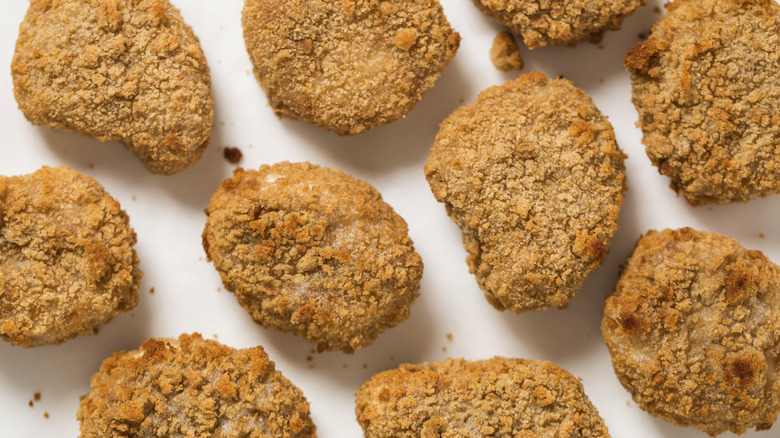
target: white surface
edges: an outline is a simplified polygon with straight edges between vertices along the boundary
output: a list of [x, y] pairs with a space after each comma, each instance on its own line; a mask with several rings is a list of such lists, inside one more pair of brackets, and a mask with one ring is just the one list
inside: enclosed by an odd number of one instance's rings
[[[488, 305], [466, 266], [459, 230], [431, 194], [422, 169], [440, 121], [463, 102], [471, 102], [480, 90], [517, 76], [496, 71], [489, 62], [488, 51], [500, 26], [482, 15], [468, 0], [441, 0], [448, 18], [463, 39], [459, 53], [433, 88], [406, 119], [349, 139], [294, 121], [276, 119], [252, 74], [239, 25], [242, 1], [173, 0], [200, 39], [211, 69], [216, 107], [216, 121], [210, 148], [201, 161], [177, 176], [151, 176], [136, 158], [117, 144], [106, 144], [74, 134], [30, 125], [16, 108], [9, 71], [17, 30], [28, 3], [22, 0], [6, 0], [0, 6], [0, 146], [0, 175], [29, 173], [44, 165], [66, 164], [98, 179], [128, 212], [139, 239], [137, 247], [144, 276], [138, 308], [100, 328], [98, 336], [80, 337], [59, 346], [24, 349], [0, 342], [0, 422], [4, 437], [65, 437], [79, 434], [75, 417], [79, 396], [89, 391], [89, 378], [113, 351], [135, 348], [150, 337], [172, 337], [193, 330], [235, 347], [263, 346], [282, 372], [306, 393], [320, 437], [362, 437], [354, 412], [354, 390], [374, 373], [403, 363], [441, 360], [448, 356], [476, 359], [497, 355], [549, 360], [581, 377], [587, 392], [615, 438], [706, 437], [702, 432], [675, 427], [641, 412], [615, 378], [599, 329], [604, 298], [615, 285], [619, 265], [625, 260], [638, 236], [649, 229], [687, 226], [732, 235], [748, 248], [757, 248], [780, 263], [780, 196], [724, 207], [691, 207], [673, 193], [645, 155], [630, 98], [630, 85], [621, 61], [626, 51], [661, 15], [652, 9], [662, 1], [652, 1], [624, 22], [622, 31], [608, 33], [601, 48], [587, 43], [571, 48], [523, 49], [527, 71], [536, 70], [551, 75], [563, 75], [590, 94], [615, 127], [619, 145], [627, 155], [628, 191], [620, 218], [620, 227], [603, 267], [593, 274], [568, 308], [521, 315], [498, 312]], [[234, 169], [221, 155], [223, 146], [237, 146], [245, 153], [241, 166], [255, 168], [263, 163], [306, 160], [340, 169], [371, 182], [408, 222], [415, 245], [426, 265], [420, 295], [407, 322], [382, 334], [371, 346], [350, 356], [337, 352], [312, 354], [311, 346], [298, 338], [256, 325], [231, 294], [222, 290], [218, 274], [205, 260], [200, 238], [205, 219], [203, 212], [213, 191]], [[750, 432], [744, 437], [778, 437], [777, 427], [767, 432]], [[34, 392], [42, 392], [42, 400], [29, 408]]]

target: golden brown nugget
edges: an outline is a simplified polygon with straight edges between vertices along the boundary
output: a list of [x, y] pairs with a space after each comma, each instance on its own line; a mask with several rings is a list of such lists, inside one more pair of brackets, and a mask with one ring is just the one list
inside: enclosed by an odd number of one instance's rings
[[80, 334], [90, 334], [96, 326], [106, 323], [119, 314], [135, 307], [138, 300], [138, 289], [142, 274], [138, 267], [138, 257], [132, 246], [136, 243], [136, 235], [130, 226], [128, 217], [114, 198], [107, 194], [98, 182], [67, 167], [44, 167], [32, 174], [12, 177], [0, 176], [0, 337], [16, 345], [28, 347], [61, 343]]
[[647, 154], [660, 173], [671, 178], [671, 187], [693, 205], [708, 203], [722, 204], [747, 200], [780, 192], [780, 71], [777, 66], [780, 55], [780, 6], [773, 0], [678, 0], [667, 5], [669, 12], [654, 26], [650, 38], [634, 46], [626, 55], [625, 64], [632, 73], [633, 101], [639, 113], [638, 126], [643, 130]]
[[404, 364], [397, 369], [377, 373], [357, 391], [356, 414], [367, 438], [467, 437], [524, 438], [606, 438], [610, 436], [602, 419], [585, 394], [579, 380], [566, 371], [548, 362], [497, 357], [488, 360], [474, 361], [455, 359], [418, 365]]
[[697, 428], [713, 436], [728, 431], [740, 434], [753, 427], [759, 430], [770, 429], [780, 410], [780, 269], [758, 251], [745, 249], [731, 237], [684, 228], [679, 230], [650, 231], [637, 242], [635, 250], [628, 260], [615, 290], [607, 299], [602, 329], [617, 377], [642, 409], [657, 417], [677, 425]]
[[496, 35], [490, 51], [490, 55], [491, 61], [496, 68], [502, 71], [507, 72], [513, 70], [522, 70], [524, 66], [523, 59], [518, 46], [512, 34], [508, 32], [501, 32]]
[[238, 169], [230, 179], [224, 181], [212, 198], [207, 212], [208, 218], [203, 235], [204, 249], [220, 274], [225, 287], [236, 294], [239, 302], [260, 324], [293, 333], [319, 345], [320, 350], [342, 350], [347, 352], [366, 347], [383, 331], [406, 320], [413, 302], [417, 297], [423, 269], [422, 260], [414, 250], [405, 221], [385, 202], [375, 188], [340, 171], [304, 163], [283, 163], [262, 166], [259, 171]]
[[365, 0], [343, 1], [321, 0], [245, 0], [242, 20], [246, 45], [257, 77], [277, 115], [300, 120], [345, 135], [359, 134], [404, 117], [434, 83], [458, 49], [460, 36], [450, 28], [438, 0]]
[[552, 80], [533, 72], [506, 83], [483, 91], [475, 102], [458, 109], [443, 122], [425, 166], [426, 175], [436, 200], [445, 203], [448, 214], [462, 230], [468, 265], [489, 302], [499, 310], [510, 309], [516, 312], [543, 309], [552, 306], [565, 308], [591, 272], [603, 263], [612, 237], [618, 228], [617, 221], [625, 189], [624, 156], [616, 144], [613, 128], [586, 94], [564, 79]]
[[623, 19], [632, 13], [639, 7], [647, 3], [647, 0], [473, 0], [479, 9], [487, 15], [508, 27], [517, 35], [521, 36], [529, 49], [551, 45], [567, 45], [572, 46], [582, 41], [599, 42], [605, 30], [618, 30]]
[[212, 128], [213, 108], [209, 70], [197, 38], [183, 20], [178, 10], [166, 0], [31, 0], [29, 9], [21, 25], [11, 68], [16, 99], [22, 112], [34, 124], [72, 130], [100, 140], [121, 142], [142, 161], [150, 172], [173, 175], [196, 162], [205, 152]]
[[256, 438], [277, 437], [300, 438], [316, 438], [315, 427], [310, 416], [309, 404], [301, 391], [280, 373], [261, 347], [237, 350], [194, 334], [181, 336], [177, 339], [152, 339], [143, 343], [139, 350], [115, 353], [104, 361], [98, 373], [91, 377], [91, 391], [81, 399], [77, 414], [82, 438], [96, 438], [124, 436], [143, 437]]

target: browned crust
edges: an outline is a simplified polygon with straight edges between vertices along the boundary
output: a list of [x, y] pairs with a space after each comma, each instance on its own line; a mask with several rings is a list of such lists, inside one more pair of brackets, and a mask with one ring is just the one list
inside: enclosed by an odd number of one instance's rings
[[104, 361], [99, 372], [92, 376], [90, 392], [81, 399], [77, 414], [82, 438], [158, 436], [195, 436], [203, 438], [261, 438], [265, 437], [316, 438], [316, 429], [310, 417], [309, 405], [301, 391], [280, 373], [261, 347], [237, 350], [196, 335], [182, 335], [177, 339], [149, 339], [138, 350], [115, 353]]
[[14, 344], [27, 347], [60, 343], [77, 335], [90, 335], [95, 327], [136, 306], [138, 298], [138, 288], [142, 274], [138, 267], [138, 257], [132, 246], [136, 243], [136, 236], [129, 224], [129, 219], [116, 200], [106, 193], [102, 186], [93, 179], [63, 166], [56, 168], [45, 167], [32, 174], [14, 177], [0, 176], [0, 337]]
[[728, 431], [740, 434], [753, 427], [760, 431], [770, 427], [780, 411], [780, 360], [777, 347], [780, 340], [780, 270], [759, 251], [746, 250], [730, 237], [685, 228], [678, 230], [650, 231], [638, 241], [635, 250], [629, 258], [615, 290], [607, 299], [602, 329], [617, 376], [641, 408], [658, 417], [677, 425], [697, 428], [713, 436]]

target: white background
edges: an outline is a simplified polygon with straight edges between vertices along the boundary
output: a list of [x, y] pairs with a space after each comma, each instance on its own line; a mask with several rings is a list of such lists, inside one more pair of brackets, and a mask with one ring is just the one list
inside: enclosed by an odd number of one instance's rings
[[[138, 235], [137, 249], [144, 275], [138, 308], [101, 327], [98, 335], [74, 339], [62, 345], [25, 349], [0, 342], [0, 437], [67, 437], [79, 434], [75, 416], [80, 396], [89, 391], [89, 378], [113, 351], [135, 348], [150, 337], [172, 337], [196, 331], [234, 347], [263, 346], [282, 372], [306, 393], [320, 437], [362, 437], [354, 412], [354, 390], [374, 373], [403, 363], [441, 360], [449, 356], [479, 359], [497, 355], [549, 360], [579, 376], [614, 437], [705, 437], [704, 433], [671, 425], [641, 412], [615, 378], [599, 329], [604, 298], [614, 286], [619, 269], [639, 235], [650, 229], [686, 226], [728, 234], [780, 263], [780, 195], [727, 207], [690, 207], [668, 187], [668, 178], [659, 175], [645, 155], [630, 96], [630, 84], [622, 63], [623, 55], [662, 14], [653, 10], [662, 1], [652, 0], [624, 22], [622, 31], [608, 33], [601, 46], [582, 44], [574, 48], [543, 48], [530, 52], [523, 47], [526, 69], [567, 77], [590, 94], [614, 125], [619, 145], [627, 155], [628, 191], [620, 218], [620, 226], [603, 267], [592, 275], [568, 309], [522, 314], [500, 313], [488, 305], [467, 268], [459, 231], [432, 196], [422, 170], [439, 122], [463, 102], [472, 102], [480, 90], [518, 76], [495, 71], [487, 56], [494, 36], [502, 27], [484, 16], [467, 0], [441, 0], [448, 18], [463, 39], [459, 52], [437, 83], [406, 119], [356, 137], [344, 138], [297, 121], [276, 119], [252, 74], [239, 23], [242, 1], [173, 0], [200, 39], [211, 69], [216, 117], [210, 148], [198, 164], [173, 177], [150, 175], [135, 157], [118, 144], [104, 144], [77, 134], [31, 126], [16, 107], [9, 70], [18, 27], [28, 4], [24, 0], [2, 0], [0, 16], [0, 175], [25, 174], [44, 166], [66, 164], [97, 179], [124, 206]], [[426, 265], [419, 299], [414, 304], [409, 321], [382, 334], [371, 346], [350, 356], [339, 352], [315, 354], [304, 340], [256, 325], [231, 294], [222, 290], [218, 274], [205, 259], [200, 237], [205, 220], [203, 212], [214, 189], [235, 169], [221, 156], [223, 146], [237, 146], [245, 153], [241, 166], [252, 168], [284, 160], [309, 161], [340, 169], [372, 183], [407, 222], [415, 245]], [[748, 433], [744, 437], [777, 437], [779, 425], [773, 431]], [[37, 391], [43, 398], [32, 408], [27, 405]]]

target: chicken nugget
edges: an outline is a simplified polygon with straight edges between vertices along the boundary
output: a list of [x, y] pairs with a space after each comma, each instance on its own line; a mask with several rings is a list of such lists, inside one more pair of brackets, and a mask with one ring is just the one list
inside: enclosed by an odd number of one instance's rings
[[65, 166], [54, 168], [45, 167], [29, 175], [10, 177], [0, 176], [0, 337], [16, 345], [28, 347], [61, 343], [80, 334], [90, 334], [96, 326], [107, 322], [120, 313], [134, 308], [138, 300], [138, 289], [142, 274], [138, 267], [138, 257], [132, 246], [136, 243], [136, 235], [129, 225], [129, 219], [116, 200], [110, 196], [98, 182]]
[[510, 309], [516, 312], [544, 309], [551, 306], [565, 308], [591, 272], [603, 263], [612, 238], [618, 227], [617, 220], [625, 189], [624, 156], [616, 144], [612, 126], [585, 93], [564, 79], [552, 80], [533, 72], [506, 83], [483, 91], [474, 103], [461, 107], [443, 121], [424, 168], [435, 199], [445, 204], [448, 214], [462, 230], [468, 265], [489, 302], [499, 310]]
[[609, 438], [609, 433], [597, 411], [585, 394], [581, 382], [568, 372], [548, 362], [497, 357], [488, 360], [474, 361], [450, 358], [443, 362], [426, 363], [421, 365], [403, 364], [397, 369], [377, 373], [357, 391], [356, 414], [367, 438], [467, 437], [486, 436], [500, 438]]
[[413, 302], [417, 297], [423, 269], [422, 260], [414, 250], [405, 221], [386, 204], [377, 190], [369, 184], [336, 170], [309, 164], [284, 162], [270, 166], [264, 165], [258, 171], [238, 169], [215, 193], [207, 210], [208, 218], [203, 235], [204, 249], [220, 274], [225, 287], [236, 294], [239, 302], [260, 324], [293, 333], [319, 345], [320, 350], [342, 350], [347, 352], [366, 347], [383, 331], [406, 320]]
[[634, 12], [637, 8], [647, 3], [647, 0], [473, 0], [479, 9], [485, 14], [510, 28], [516, 35], [521, 36], [529, 49], [551, 45], [559, 46], [564, 45], [572, 46], [582, 41], [599, 42], [605, 30], [615, 30], [619, 29], [623, 19]]
[[191, 28], [185, 24], [178, 10], [166, 0], [133, 1], [125, 0], [32, 0], [21, 26], [11, 67], [16, 101], [27, 119], [34, 124], [72, 130], [103, 141], [118, 141], [135, 154], [152, 173], [167, 174], [180, 172], [198, 160], [206, 150], [212, 127], [213, 105], [210, 76], [205, 57]]
[[621, 275], [614, 292], [607, 298], [602, 330], [617, 377], [641, 408], [654, 416], [680, 426], [697, 428], [713, 436], [728, 431], [740, 434], [753, 427], [757, 430], [770, 429], [780, 410], [780, 268], [772, 263], [759, 251], [747, 250], [731, 237], [686, 228], [677, 230], [651, 231], [640, 238]]
[[647, 154], [660, 173], [671, 178], [671, 187], [691, 204], [740, 202], [780, 192], [780, 70], [777, 65], [780, 53], [780, 6], [773, 0], [677, 0], [667, 6], [669, 12], [654, 26], [650, 37], [631, 48], [625, 58], [625, 64], [631, 72], [633, 102], [637, 109]]
[[245, 0], [243, 19], [244, 38], [258, 80], [268, 96], [270, 104], [279, 117], [285, 116], [319, 126], [342, 135], [358, 134], [404, 117], [434, 83], [458, 49], [460, 36], [450, 28], [438, 0], [365, 0], [343, 1], [319, 0]]
[[316, 429], [310, 416], [309, 405], [302, 392], [279, 372], [261, 347], [237, 350], [194, 334], [181, 336], [177, 339], [149, 339], [137, 350], [115, 353], [104, 361], [100, 369], [91, 379], [91, 390], [81, 401], [77, 414], [82, 438], [98, 438], [120, 436], [147, 437], [254, 438], [276, 437], [316, 438]]

